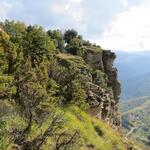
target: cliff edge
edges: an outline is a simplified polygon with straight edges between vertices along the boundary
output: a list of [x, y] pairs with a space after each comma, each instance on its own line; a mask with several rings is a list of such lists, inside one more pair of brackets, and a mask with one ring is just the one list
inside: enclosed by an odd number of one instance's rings
[[120, 126], [120, 122], [119, 103], [119, 98], [121, 91], [120, 83], [119, 82], [117, 76], [117, 70], [113, 65], [114, 61], [116, 57], [115, 53], [112, 52], [108, 50], [103, 50], [100, 52], [94, 52], [89, 54], [84, 57], [86, 62], [90, 65], [95, 69], [97, 69], [104, 73], [105, 81], [104, 79], [105, 85], [104, 87], [102, 84], [98, 84], [95, 82], [94, 81], [94, 76], [88, 84], [88, 99], [90, 106], [89, 110], [88, 110], [90, 114], [95, 116], [106, 121], [109, 124], [114, 127], [118, 127], [117, 128]]

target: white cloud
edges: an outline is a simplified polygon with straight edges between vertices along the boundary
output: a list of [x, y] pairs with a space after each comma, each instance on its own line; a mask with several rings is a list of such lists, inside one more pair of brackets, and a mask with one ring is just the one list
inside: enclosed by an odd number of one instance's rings
[[[91, 39], [98, 43], [103, 47], [109, 49], [122, 49], [127, 50], [129, 49], [134, 50], [148, 49], [150, 41], [150, 22], [149, 18], [150, 10], [150, 0], [93, 0], [95, 1], [89, 0], [45, 0], [41, 2], [41, 0], [36, 0], [36, 2], [33, 0], [0, 0], [0, 21], [7, 19], [19, 20], [24, 22], [27, 24], [37, 24], [41, 25], [47, 29], [60, 28], [58, 29], [64, 30], [69, 28], [73, 28], [75, 29], [87, 39]], [[100, 40], [93, 40], [98, 38]]]
[[128, 4], [128, 0], [122, 0], [122, 3], [124, 7], [127, 7], [129, 3]]
[[52, 4], [50, 10], [52, 13], [54, 17], [59, 18], [59, 21], [54, 23], [58, 24], [58, 22], [60, 22], [59, 27], [59, 28], [63, 29], [70, 28], [74, 28], [79, 30], [82, 25], [83, 13], [82, 13], [83, 11], [81, 5], [82, 0], [69, 0], [67, 1], [65, 2], [67, 3], [61, 3], [58, 1], [57, 1], [53, 3]]
[[[64, 12], [64, 8], [60, 5], [56, 3], [52, 4], [52, 6], [50, 8], [52, 12], [56, 15], [60, 14]], [[66, 4], [65, 8], [70, 8], [68, 7], [67, 6], [67, 5]]]
[[0, 20], [5, 20], [7, 18], [7, 14], [11, 8], [12, 7], [11, 4], [8, 3], [4, 1], [1, 1], [0, 4]]
[[69, 0], [72, 2], [79, 3], [83, 1], [84, 0]]
[[135, 6], [130, 7], [127, 11], [121, 13], [115, 17], [113, 21], [108, 28], [106, 28], [102, 35], [101, 39], [97, 40], [94, 41], [99, 44], [104, 48], [109, 49], [125, 50], [127, 51], [132, 50], [130, 51], [137, 50], [150, 50], [150, 21], [149, 17], [150, 11], [150, 2], [145, 0], [143, 3], [143, 4]]
[[[3, 1], [8, 3], [12, 5], [11, 10], [10, 8], [9, 13], [3, 12], [3, 19], [1, 16], [0, 20], [3, 20], [8, 18], [10, 19], [23, 21], [24, 22], [28, 24], [38, 24], [44, 26], [46, 29], [51, 28], [59, 28], [63, 30], [70, 28], [74, 28], [87, 39], [91, 38], [95, 38], [100, 35], [101, 35], [105, 27], [111, 22], [114, 15], [123, 10], [126, 9], [125, 6], [128, 0], [93, 0], [95, 1], [89, 0], [45, 0], [41, 2], [41, 0], [36, 0], [36, 2], [33, 0], [0, 0], [0, 2]], [[4, 8], [1, 5], [0, 9]], [[138, 0], [133, 0], [136, 1], [140, 1]]]

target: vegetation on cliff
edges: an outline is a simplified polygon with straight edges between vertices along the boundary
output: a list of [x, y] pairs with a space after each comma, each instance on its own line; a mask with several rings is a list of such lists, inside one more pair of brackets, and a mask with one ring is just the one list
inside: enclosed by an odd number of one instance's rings
[[[23, 23], [5, 20], [7, 21], [0, 23], [0, 149], [4, 150], [9, 149], [19, 150], [17, 149], [28, 150], [52, 149], [57, 150], [73, 149], [104, 150], [124, 150], [128, 148], [125, 140], [122, 139], [117, 131], [113, 131], [105, 122], [118, 129], [120, 122], [118, 108], [118, 97], [120, 93], [120, 85], [117, 79], [117, 74], [116, 69], [112, 67], [115, 54], [109, 51], [105, 52], [98, 46], [92, 44], [88, 41], [85, 41], [74, 29], [68, 30], [63, 34], [60, 30], [49, 30], [46, 32], [42, 27], [36, 26], [27, 26]], [[97, 116], [98, 119], [89, 115], [87, 111]]]

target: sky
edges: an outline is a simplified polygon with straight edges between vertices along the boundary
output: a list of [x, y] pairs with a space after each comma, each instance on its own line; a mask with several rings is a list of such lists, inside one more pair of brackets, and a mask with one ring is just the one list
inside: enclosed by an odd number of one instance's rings
[[61, 29], [63, 32], [67, 29], [73, 28], [86, 39], [91, 41], [99, 45], [105, 49], [117, 50], [128, 51], [139, 51], [150, 50], [150, 18], [149, 20], [150, 12], [150, 0], [41, 0], [0, 0], [0, 21], [7, 19], [26, 22], [24, 23], [28, 24], [37, 24], [42, 26], [46, 29]]

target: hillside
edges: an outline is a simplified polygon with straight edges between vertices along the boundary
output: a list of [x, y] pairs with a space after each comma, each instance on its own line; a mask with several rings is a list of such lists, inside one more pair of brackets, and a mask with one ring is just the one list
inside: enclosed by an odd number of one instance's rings
[[129, 99], [125, 101], [121, 101], [120, 105], [120, 109], [122, 113], [124, 113], [134, 109], [140, 106], [146, 102], [147, 101], [149, 101], [149, 97], [145, 96], [146, 97], [140, 97]]
[[84, 40], [74, 29], [68, 30], [63, 33], [59, 30], [50, 30], [46, 31], [41, 27], [36, 25], [32, 26], [31, 25], [27, 26], [23, 23], [5, 20], [7, 21], [0, 23], [0, 149], [5, 150], [50, 150], [74, 150], [78, 149], [83, 150], [129, 150], [134, 149], [135, 146], [130, 142], [119, 134], [120, 124], [119, 99], [120, 91], [120, 84], [117, 78], [117, 69], [113, 67], [113, 63], [116, 57], [115, 53], [107, 50], [103, 50], [101, 47]]
[[150, 132], [150, 119], [149, 115], [150, 111], [150, 99], [147, 97], [141, 97], [141, 98], [130, 100], [126, 102], [122, 102], [121, 105], [122, 111], [122, 124], [124, 131], [128, 137], [129, 137], [141, 142], [149, 148], [146, 149], [149, 149], [150, 143], [150, 138], [149, 140]]
[[[60, 143], [56, 143], [58, 144], [58, 146], [63, 142], [68, 142], [72, 138], [71, 144], [66, 145], [67, 149], [75, 149], [77, 148], [82, 150], [87, 149], [105, 150], [110, 149], [126, 150], [128, 147], [129, 140], [128, 142], [125, 138], [124, 141], [121, 136], [114, 130], [108, 125], [104, 122], [95, 118], [93, 118], [86, 113], [82, 111], [79, 108], [72, 106], [64, 110], [65, 109], [58, 108], [59, 114], [60, 112], [63, 116], [63, 121], [65, 121], [65, 129], [60, 128], [57, 132], [58, 135], [54, 135], [57, 137], [52, 137], [52, 135], [48, 138], [45, 144], [43, 144], [42, 149], [46, 150], [47, 149], [51, 148], [52, 149], [59, 149], [59, 148], [55, 148], [56, 140], [55, 138], [57, 138], [61, 135], [60, 139], [58, 139]], [[9, 119], [9, 121], [7, 121], [7, 125], [9, 128], [12, 127], [17, 127], [18, 129], [22, 129], [25, 125], [24, 120], [18, 117], [20, 116], [15, 117], [17, 116], [16, 115], [12, 109], [11, 111], [7, 113], [7, 119]], [[42, 126], [41, 126], [39, 131], [39, 126], [36, 124], [34, 124], [32, 130], [28, 136], [28, 142], [33, 140], [36, 139], [38, 134], [42, 131], [44, 132], [45, 130], [48, 126], [48, 122], [44, 122]], [[5, 135], [1, 148], [5, 146], [5, 144], [9, 144], [8, 149], [12, 149], [11, 139]], [[2, 104], [4, 108], [13, 107], [7, 104], [1, 103]], [[14, 149], [18, 147], [19, 146], [13, 145]], [[53, 111], [51, 115], [55, 115]], [[60, 124], [61, 122], [62, 120], [58, 120]], [[63, 145], [62, 144], [61, 148], [66, 146]], [[56, 128], [59, 125], [55, 124]], [[60, 113], [59, 116], [60, 118]], [[5, 121], [7, 120], [2, 120]], [[53, 131], [56, 134], [55, 132]]]

